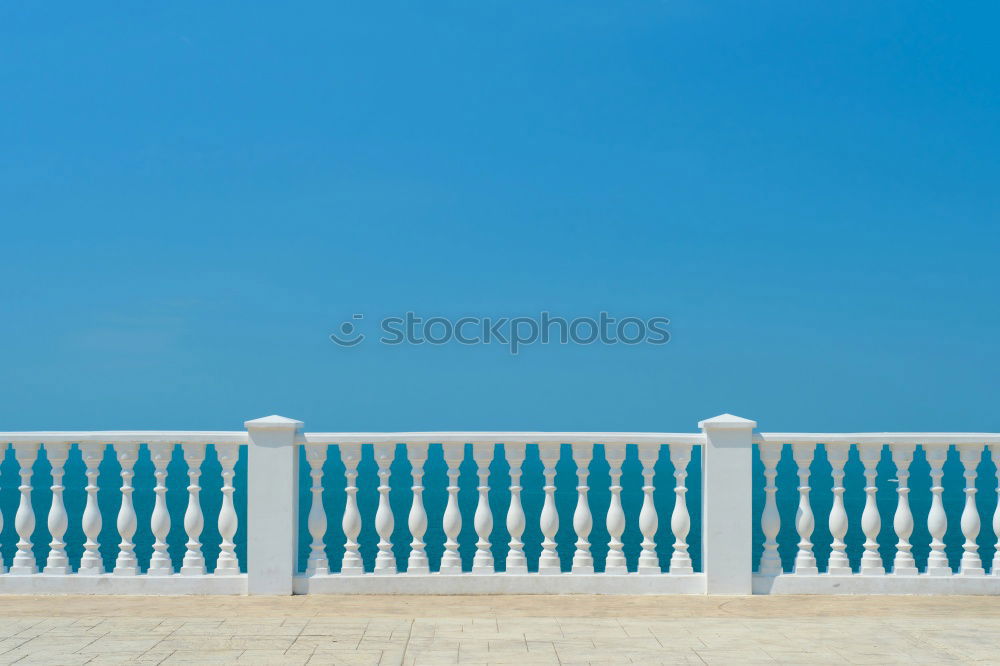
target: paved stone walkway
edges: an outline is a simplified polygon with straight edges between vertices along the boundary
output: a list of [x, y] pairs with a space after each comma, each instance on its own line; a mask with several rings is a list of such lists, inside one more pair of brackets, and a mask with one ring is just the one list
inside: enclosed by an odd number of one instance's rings
[[530, 596], [508, 597], [358, 597], [309, 596], [276, 598], [246, 597], [0, 597], [0, 664], [173, 664], [177, 663], [306, 664], [716, 664], [783, 663], [789, 664], [1000, 663], [1000, 599], [984, 597], [726, 597]]

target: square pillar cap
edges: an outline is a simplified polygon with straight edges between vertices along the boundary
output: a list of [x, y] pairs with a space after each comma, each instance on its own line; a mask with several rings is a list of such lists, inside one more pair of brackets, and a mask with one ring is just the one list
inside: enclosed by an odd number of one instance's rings
[[746, 419], [726, 413], [699, 422], [698, 427], [702, 429], [729, 430], [751, 430], [757, 427], [757, 422], [752, 420]]
[[269, 416], [247, 421], [243, 424], [247, 429], [264, 430], [296, 430], [302, 427], [304, 422], [277, 415], [271, 415]]

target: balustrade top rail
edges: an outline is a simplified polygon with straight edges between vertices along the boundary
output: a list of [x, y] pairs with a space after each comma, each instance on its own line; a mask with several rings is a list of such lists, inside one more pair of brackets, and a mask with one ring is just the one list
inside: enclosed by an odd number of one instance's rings
[[107, 443], [169, 444], [184, 443], [207, 444], [236, 444], [247, 445], [249, 435], [244, 431], [43, 431], [29, 432], [0, 432], [0, 444], [73, 443]]
[[523, 432], [485, 431], [479, 432], [444, 431], [440, 432], [353, 432], [331, 433], [304, 433], [304, 443], [311, 445], [331, 445], [343, 443], [383, 444], [402, 443], [567, 443], [581, 442], [607, 444], [687, 444], [698, 445], [704, 443], [704, 435], [700, 433], [599, 432]]
[[[706, 441], [702, 433], [532, 431], [415, 431], [411, 432], [330, 432], [298, 433], [296, 444], [314, 445], [408, 443], [561, 443], [588, 442], [602, 444], [683, 444], [700, 445]], [[247, 431], [152, 431], [40, 431], [0, 432], [0, 444], [41, 443], [156, 443], [248, 444]], [[913, 444], [993, 445], [1000, 444], [1000, 433], [898, 432], [834, 433], [753, 432], [753, 443], [792, 444], [796, 443]]]
[[858, 444], [925, 444], [942, 445], [953, 444], [957, 446], [968, 445], [1000, 444], [1000, 433], [982, 433], [914, 432], [841, 433], [759, 433], [755, 432], [752, 437], [755, 444], [767, 443], [782, 444], [818, 444], [835, 443]]

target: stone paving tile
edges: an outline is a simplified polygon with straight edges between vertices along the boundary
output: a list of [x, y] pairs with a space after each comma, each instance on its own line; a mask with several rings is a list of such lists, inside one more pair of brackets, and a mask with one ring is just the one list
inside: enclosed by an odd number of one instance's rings
[[427, 597], [156, 598], [96, 597], [0, 597], [0, 664], [167, 664], [180, 663], [433, 665], [438, 664], [700, 664], [782, 663], [786, 664], [999, 663], [1000, 605], [995, 599], [970, 597], [854, 597], [847, 599], [824, 597], [435, 597], [432, 604]]

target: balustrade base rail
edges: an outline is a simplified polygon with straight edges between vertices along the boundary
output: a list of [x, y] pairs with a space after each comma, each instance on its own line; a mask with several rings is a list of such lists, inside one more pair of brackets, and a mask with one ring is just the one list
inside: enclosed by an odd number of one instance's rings
[[326, 576], [297, 576], [292, 587], [295, 594], [430, 594], [453, 595], [504, 594], [616, 594], [640, 595], [645, 594], [705, 594], [705, 574], [672, 575], [668, 574], [575, 574], [566, 572], [558, 574], [502, 574], [408, 574], [385, 576], [374, 574], [355, 576], [330, 575]]
[[22, 575], [0, 575], [0, 594], [49, 595], [76, 594], [146, 595], [246, 595], [248, 590], [247, 574], [220, 576], [210, 574], [193, 576], [177, 574], [166, 576], [121, 576], [109, 573], [91, 576], [75, 574], [62, 575], [44, 574]]
[[1000, 595], [1000, 576], [964, 576], [960, 574], [947, 576], [913, 575], [892, 575], [870, 576], [857, 574], [849, 575], [818, 574], [814, 575], [787, 574], [774, 577], [755, 574], [753, 578], [753, 594], [762, 594], [824, 595], [831, 594], [850, 595], [854, 594], [877, 595]]

